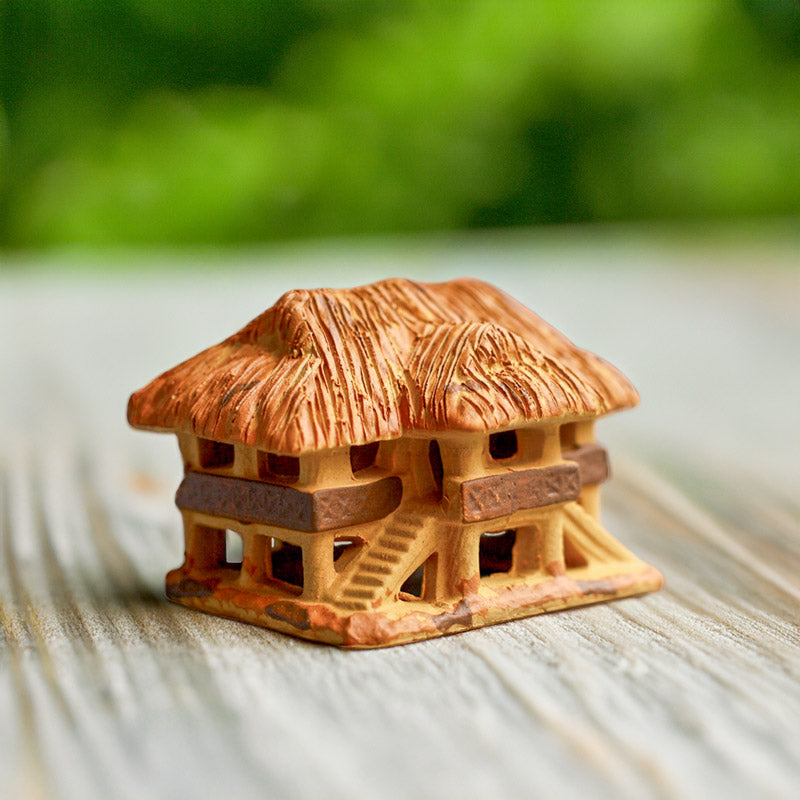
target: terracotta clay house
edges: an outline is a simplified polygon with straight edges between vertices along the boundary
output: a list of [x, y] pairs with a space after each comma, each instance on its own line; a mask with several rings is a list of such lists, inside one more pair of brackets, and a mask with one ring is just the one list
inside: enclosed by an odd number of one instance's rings
[[186, 473], [176, 497], [185, 529], [185, 563], [167, 575], [167, 597], [190, 607], [345, 647], [368, 647], [407, 642], [543, 612], [654, 590], [663, 583], [659, 573], [633, 556], [606, 532], [599, 520], [599, 490], [609, 473], [606, 453], [593, 437], [596, 417], [637, 404], [637, 392], [616, 368], [572, 343], [529, 310], [498, 289], [474, 279], [427, 285], [398, 279], [347, 290], [293, 290], [234, 335], [168, 371], [131, 397], [127, 416], [134, 427], [177, 433]]

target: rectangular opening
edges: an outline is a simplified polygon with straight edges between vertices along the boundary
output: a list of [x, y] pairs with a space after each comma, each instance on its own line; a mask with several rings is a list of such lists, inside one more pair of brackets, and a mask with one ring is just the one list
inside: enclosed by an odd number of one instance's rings
[[297, 594], [301, 593], [304, 583], [303, 564], [301, 547], [273, 538], [271, 538], [271, 578], [285, 584], [285, 587]]
[[437, 587], [436, 583], [438, 570], [438, 553], [433, 553], [407, 577], [400, 589], [398, 598], [402, 601], [411, 602], [421, 600], [431, 602], [436, 599]]
[[334, 540], [333, 551], [333, 559], [336, 571], [341, 572], [352, 562], [365, 543], [364, 540], [358, 537], [338, 537]]
[[498, 573], [506, 573], [511, 570], [513, 561], [513, 552], [516, 536], [516, 530], [507, 530], [496, 532], [488, 532], [481, 535], [479, 546], [479, 568], [481, 577], [486, 577]]
[[216, 468], [232, 466], [234, 462], [234, 446], [231, 444], [221, 443], [213, 440], [198, 438], [200, 465], [203, 468]]
[[260, 480], [273, 481], [284, 483], [294, 483], [299, 479], [300, 466], [298, 457], [281, 455], [259, 451], [258, 456], [258, 472]]
[[489, 444], [489, 448], [491, 457], [496, 460], [503, 460], [513, 457], [517, 452], [518, 447], [517, 434], [514, 430], [495, 433], [490, 435]]
[[563, 545], [565, 566], [567, 569], [584, 567], [588, 565], [587, 559], [567, 534], [564, 534], [563, 541]]
[[374, 465], [379, 447], [379, 442], [373, 442], [363, 445], [355, 445], [350, 447], [349, 453], [351, 468], [354, 473]]
[[559, 434], [562, 453], [564, 451], [571, 450], [577, 447], [577, 424], [573, 422], [560, 425]]
[[243, 557], [243, 541], [241, 535], [234, 531], [230, 530], [225, 530], [225, 567], [241, 568]]

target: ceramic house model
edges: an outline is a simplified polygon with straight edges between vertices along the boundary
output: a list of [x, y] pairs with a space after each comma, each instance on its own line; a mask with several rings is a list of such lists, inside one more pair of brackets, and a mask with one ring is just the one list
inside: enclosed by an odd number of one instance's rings
[[176, 496], [185, 531], [185, 563], [167, 575], [167, 597], [187, 606], [312, 639], [350, 647], [372, 647], [408, 642], [553, 610], [654, 590], [663, 583], [659, 573], [633, 556], [604, 530], [598, 517], [600, 484], [609, 476], [605, 450], [593, 438], [596, 417], [637, 404], [637, 392], [616, 368], [573, 343], [511, 297], [480, 281], [463, 279], [435, 285], [393, 279], [351, 290], [294, 290], [234, 335], [163, 374], [130, 398], [128, 417], [134, 427], [177, 433], [186, 472]]

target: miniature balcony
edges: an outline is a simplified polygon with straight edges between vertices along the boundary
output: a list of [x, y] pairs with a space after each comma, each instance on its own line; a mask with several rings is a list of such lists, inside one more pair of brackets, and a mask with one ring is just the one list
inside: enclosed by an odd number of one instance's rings
[[211, 516], [311, 532], [330, 530], [380, 519], [396, 509], [402, 496], [402, 483], [398, 477], [392, 476], [348, 486], [330, 487], [307, 491], [290, 486], [249, 479], [194, 472], [187, 472], [176, 494], [176, 504], [181, 510], [197, 512]]
[[474, 478], [460, 483], [459, 500], [463, 522], [479, 522], [510, 516], [519, 511], [565, 503], [580, 498], [581, 485], [579, 467], [573, 462], [547, 466], [516, 469]]
[[183, 511], [199, 513], [210, 517], [272, 526], [306, 532], [324, 531], [374, 521], [386, 516], [399, 506], [403, 490], [401, 478], [374, 464], [379, 445], [357, 446], [304, 455], [299, 458], [272, 454], [251, 447], [227, 445], [183, 435], [181, 445], [186, 471], [176, 496], [176, 504]]
[[606, 450], [594, 442], [577, 443], [573, 438], [565, 449], [556, 426], [545, 428], [531, 428], [503, 432], [486, 437], [463, 437], [458, 441], [442, 442], [442, 451], [445, 463], [446, 491], [451, 509], [465, 523], [482, 522], [511, 516], [517, 512], [559, 505], [576, 500], [587, 500], [587, 486], [596, 494], [594, 487], [608, 478], [609, 471]]

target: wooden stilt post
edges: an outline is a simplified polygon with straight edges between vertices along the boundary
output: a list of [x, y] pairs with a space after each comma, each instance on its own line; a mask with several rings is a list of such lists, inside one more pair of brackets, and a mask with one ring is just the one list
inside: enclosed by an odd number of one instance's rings
[[584, 510], [593, 517], [596, 521], [600, 522], [600, 488], [599, 484], [583, 486], [582, 488], [579, 501]]
[[542, 569], [542, 538], [539, 526], [532, 524], [517, 528], [513, 557], [513, 573], [517, 575], [529, 574]]
[[303, 575], [304, 584], [302, 598], [309, 600], [320, 600], [335, 577], [335, 573], [333, 561], [333, 536], [324, 534], [311, 534], [302, 545]]
[[541, 523], [542, 539], [542, 564], [545, 570], [553, 576], [565, 575], [565, 569], [563, 539], [563, 514], [560, 507], [543, 518]]
[[444, 595], [452, 597], [462, 596], [475, 592], [479, 583], [479, 546], [480, 532], [474, 525], [457, 528], [453, 528], [447, 533], [451, 537], [451, 543], [442, 554], [442, 561], [440, 574], [444, 581]]
[[543, 448], [541, 458], [541, 464], [545, 466], [560, 463], [562, 459], [561, 454], [561, 448], [558, 425], [549, 425], [544, 428], [544, 437]]
[[249, 532], [242, 535], [243, 541], [243, 558], [239, 582], [246, 585], [262, 583], [266, 573], [265, 551], [269, 543], [269, 538], [259, 533]]
[[521, 462], [531, 466], [536, 465], [543, 460], [546, 433], [545, 429], [540, 426], [517, 429], [517, 436], [518, 450]]

